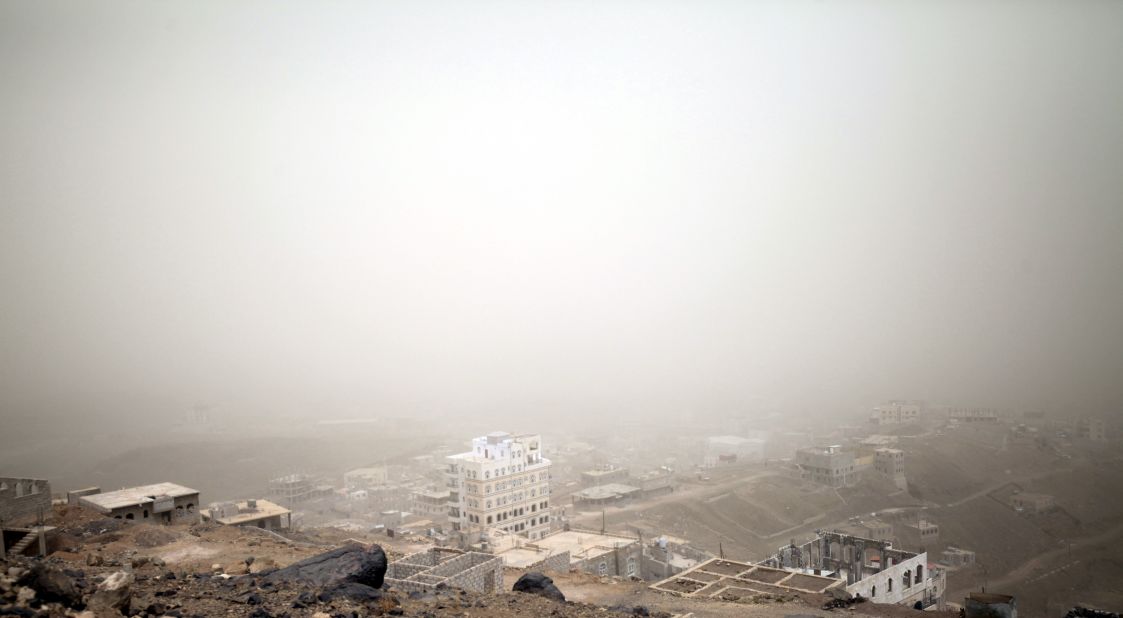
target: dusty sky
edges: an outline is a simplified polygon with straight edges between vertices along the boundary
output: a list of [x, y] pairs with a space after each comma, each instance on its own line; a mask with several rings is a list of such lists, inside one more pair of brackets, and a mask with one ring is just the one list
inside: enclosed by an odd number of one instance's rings
[[286, 2], [36, 2], [0, 2], [0, 415], [177, 413], [200, 401], [234, 414], [268, 410], [337, 416], [372, 413], [451, 414], [473, 410], [646, 414], [746, 407], [768, 400], [790, 410], [849, 410], [891, 398], [1117, 413], [1123, 406], [1123, 4], [1119, 2]]

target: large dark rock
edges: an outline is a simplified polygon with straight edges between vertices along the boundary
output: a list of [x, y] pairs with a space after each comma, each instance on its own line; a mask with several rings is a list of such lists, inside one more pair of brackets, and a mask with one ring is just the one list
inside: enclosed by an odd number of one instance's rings
[[20, 583], [35, 590], [39, 598], [45, 601], [61, 603], [69, 607], [82, 607], [82, 594], [75, 578], [62, 570], [42, 563], [36, 563], [21, 579]]
[[322, 588], [333, 588], [345, 583], [356, 583], [375, 588], [381, 588], [387, 566], [386, 556], [381, 547], [376, 544], [366, 548], [357, 544], [353, 544], [311, 557], [288, 566], [271, 572], [264, 577], [264, 581], [275, 583], [286, 582]]
[[528, 572], [520, 577], [513, 586], [513, 591], [535, 594], [558, 601], [565, 602], [565, 595], [556, 587], [551, 578], [539, 572]]
[[353, 582], [346, 582], [335, 586], [324, 588], [317, 596], [318, 600], [322, 602], [328, 602], [338, 599], [348, 599], [354, 601], [363, 602], [379, 600], [382, 595], [382, 590], [366, 585]]

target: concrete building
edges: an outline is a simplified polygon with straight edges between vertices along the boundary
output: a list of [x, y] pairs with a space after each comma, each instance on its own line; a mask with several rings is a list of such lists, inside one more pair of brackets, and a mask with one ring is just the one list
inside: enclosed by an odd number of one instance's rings
[[668, 468], [664, 467], [659, 469], [646, 472], [633, 477], [624, 484], [636, 486], [640, 489], [644, 497], [651, 497], [673, 492], [674, 486], [673, 472]]
[[268, 530], [282, 530], [291, 528], [291, 511], [267, 500], [259, 499], [249, 499], [244, 501], [232, 502], [214, 503], [202, 513], [204, 519], [223, 525], [255, 527]]
[[842, 531], [853, 536], [867, 538], [879, 541], [885, 541], [892, 540], [893, 536], [893, 528], [889, 523], [876, 519], [859, 519], [851, 522], [841, 529]]
[[605, 466], [581, 472], [581, 483], [583, 487], [591, 487], [613, 483], [623, 483], [627, 481], [629, 474], [628, 469], [614, 466]]
[[533, 542], [514, 541], [496, 548], [496, 552], [508, 567], [532, 570], [541, 568], [558, 571], [577, 570], [593, 575], [631, 577], [642, 577], [642, 548], [637, 538], [582, 530], [568, 530], [548, 535]]
[[1106, 425], [1103, 419], [1097, 418], [1085, 418], [1080, 421], [1078, 428], [1080, 436], [1086, 439], [1099, 442], [1104, 442], [1107, 440]]
[[1026, 492], [1022, 492], [1011, 496], [1011, 505], [1017, 510], [1034, 514], [1046, 512], [1054, 509], [1056, 505], [1054, 497], [1050, 495]]
[[514, 436], [503, 431], [473, 438], [471, 451], [446, 457], [446, 481], [450, 492], [447, 505], [450, 524], [462, 543], [473, 544], [485, 537], [489, 529], [497, 529], [532, 539], [539, 539], [550, 531], [551, 514], [550, 495], [550, 460], [542, 456], [543, 447], [540, 435], [532, 434]]
[[270, 497], [283, 504], [290, 505], [298, 504], [312, 499], [314, 492], [312, 480], [309, 476], [301, 474], [291, 474], [269, 480], [268, 493]]
[[450, 490], [424, 489], [411, 492], [410, 501], [410, 512], [415, 515], [427, 518], [437, 524], [442, 524], [448, 521]]
[[51, 507], [51, 491], [49, 482], [41, 479], [6, 477], [0, 477], [0, 521], [7, 522], [35, 519], [41, 514], [49, 515]]
[[975, 552], [968, 550], [952, 546], [948, 546], [942, 553], [940, 563], [947, 566], [954, 568], [969, 566], [975, 564], [976, 560]]
[[386, 485], [388, 482], [388, 469], [384, 466], [373, 466], [350, 470], [344, 473], [344, 485], [349, 491], [364, 490]]
[[875, 450], [873, 466], [875, 471], [891, 480], [899, 489], [907, 489], [907, 482], [905, 474], [904, 457], [904, 451], [892, 448], [880, 448]]
[[915, 553], [894, 549], [891, 543], [834, 532], [818, 531], [817, 538], [800, 545], [790, 545], [780, 548], [777, 553], [759, 564], [803, 574], [820, 575], [845, 582], [846, 592], [865, 597], [876, 603], [899, 604], [911, 606], [918, 602], [924, 607], [943, 606], [946, 589], [946, 572], [928, 563], [926, 552]]
[[834, 487], [850, 486], [855, 480], [855, 459], [853, 453], [842, 450], [841, 446], [836, 446], [810, 447], [798, 449], [796, 453], [796, 463], [801, 472], [802, 479]]
[[80, 496], [77, 501], [81, 506], [92, 509], [117, 519], [136, 520], [149, 520], [164, 523], [188, 523], [199, 519], [200, 494], [196, 490], [172, 483], [165, 482], [114, 491]]
[[891, 401], [883, 405], [873, 408], [870, 417], [870, 422], [877, 425], [904, 424], [920, 421], [924, 406], [921, 402], [898, 401]]
[[583, 489], [572, 494], [572, 503], [576, 509], [589, 509], [622, 503], [642, 495], [642, 490], [634, 486], [617, 483], [605, 484]]
[[999, 410], [995, 408], [975, 407], [959, 407], [947, 406], [945, 410], [948, 420], [957, 423], [994, 423], [998, 422], [1001, 415]]

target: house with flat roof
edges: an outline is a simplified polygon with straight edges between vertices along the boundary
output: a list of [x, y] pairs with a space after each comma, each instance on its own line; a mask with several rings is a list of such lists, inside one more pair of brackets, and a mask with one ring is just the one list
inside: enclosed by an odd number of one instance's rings
[[505, 565], [511, 568], [564, 571], [574, 569], [590, 574], [603, 576], [642, 577], [641, 571], [642, 547], [637, 538], [619, 535], [579, 530], [569, 530], [551, 534], [531, 542], [513, 538], [507, 543], [500, 541], [495, 548], [495, 553], [503, 558]]
[[173, 483], [166, 482], [106, 492], [79, 496], [77, 501], [81, 506], [95, 510], [105, 515], [119, 519], [134, 520], [151, 520], [163, 523], [189, 523], [198, 519], [199, 491]]
[[574, 493], [572, 499], [575, 508], [592, 507], [598, 507], [620, 503], [639, 496], [642, 492], [639, 487], [617, 483], [610, 483], [583, 489]]
[[216, 503], [212, 504], [209, 509], [205, 509], [202, 514], [204, 519], [223, 525], [256, 527], [268, 530], [276, 530], [289, 529], [291, 525], [291, 511], [270, 501], [261, 499], [249, 499], [244, 501]]

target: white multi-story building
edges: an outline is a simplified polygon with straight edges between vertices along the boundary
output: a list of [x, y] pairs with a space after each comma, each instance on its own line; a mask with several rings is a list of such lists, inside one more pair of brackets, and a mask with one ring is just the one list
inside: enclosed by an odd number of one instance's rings
[[478, 542], [481, 536], [491, 531], [501, 531], [537, 540], [550, 532], [550, 461], [542, 456], [542, 443], [540, 435], [513, 435], [503, 432], [494, 432], [472, 439], [472, 451], [446, 457], [446, 474], [449, 493], [449, 520], [454, 531], [458, 531], [466, 544]]
[[898, 401], [891, 401], [883, 405], [873, 408], [870, 417], [870, 422], [877, 425], [894, 424], [906, 424], [918, 421], [923, 411], [923, 406], [920, 402]]

